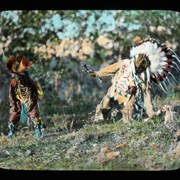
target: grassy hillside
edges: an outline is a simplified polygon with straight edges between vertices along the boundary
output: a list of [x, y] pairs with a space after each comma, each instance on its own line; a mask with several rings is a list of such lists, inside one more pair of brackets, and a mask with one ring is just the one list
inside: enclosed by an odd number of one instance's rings
[[44, 139], [39, 142], [35, 141], [33, 129], [28, 129], [25, 127], [19, 130], [14, 138], [8, 139], [4, 136], [0, 136], [0, 167], [5, 169], [42, 170], [167, 170], [178, 169], [180, 166], [180, 143], [179, 145], [180, 131], [178, 128], [180, 123], [180, 118], [176, 118], [176, 128], [173, 130], [169, 130], [164, 126], [163, 119], [157, 118], [153, 120], [145, 123], [141, 121], [135, 121], [131, 124], [125, 124], [120, 121], [110, 122], [99, 124], [88, 123], [78, 130], [70, 132], [60, 131], [54, 126], [44, 129]]
[[[127, 171], [131, 170], [135, 171], [142, 170], [146, 171], [153, 170], [174, 170], [180, 168], [180, 110], [179, 106], [180, 102], [179, 92], [177, 92], [162, 99], [160, 104], [169, 104], [174, 106], [174, 110], [176, 113], [175, 119], [172, 123], [172, 128], [167, 128], [164, 124], [164, 118], [163, 114], [156, 118], [147, 122], [143, 122], [142, 120], [135, 120], [130, 124], [125, 124], [117, 118], [113, 120], [108, 120], [100, 124], [93, 123], [95, 103], [93, 104], [76, 103], [71, 106], [55, 106], [57, 102], [49, 106], [49, 115], [44, 116], [43, 123], [43, 130], [44, 136], [41, 141], [36, 141], [34, 131], [32, 124], [29, 127], [25, 124], [19, 123], [15, 137], [9, 139], [5, 136], [6, 132], [1, 132], [0, 141], [0, 168], [18, 170], [123, 170]], [[57, 108], [55, 112], [62, 112], [50, 114], [52, 108]], [[42, 103], [41, 109], [45, 108]]]

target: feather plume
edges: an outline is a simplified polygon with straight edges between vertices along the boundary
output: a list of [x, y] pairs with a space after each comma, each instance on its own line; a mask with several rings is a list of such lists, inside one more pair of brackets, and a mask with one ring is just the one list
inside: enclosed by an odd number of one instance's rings
[[32, 64], [32, 62], [31, 62], [26, 59], [22, 57], [15, 58], [14, 56], [10, 56], [8, 61], [7, 63], [7, 67], [9, 71], [13, 73], [18, 74], [24, 71], [29, 68]]

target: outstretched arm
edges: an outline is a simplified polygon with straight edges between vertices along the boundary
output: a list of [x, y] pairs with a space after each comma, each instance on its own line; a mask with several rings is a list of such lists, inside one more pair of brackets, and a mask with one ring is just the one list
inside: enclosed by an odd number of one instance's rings
[[90, 73], [89, 74], [90, 76], [94, 77], [98, 76], [97, 77], [101, 78], [105, 78], [113, 75], [117, 72], [119, 68], [121, 68], [124, 63], [124, 61], [126, 61], [129, 59], [123, 59], [125, 60], [120, 60], [116, 63], [110, 65], [98, 71], [93, 71]]
[[120, 67], [121, 69], [122, 63], [123, 65], [123, 60], [119, 60], [118, 62], [110, 65], [98, 71], [95, 71], [94, 73], [94, 77], [97, 76], [101, 78], [105, 78], [111, 76], [117, 72]]

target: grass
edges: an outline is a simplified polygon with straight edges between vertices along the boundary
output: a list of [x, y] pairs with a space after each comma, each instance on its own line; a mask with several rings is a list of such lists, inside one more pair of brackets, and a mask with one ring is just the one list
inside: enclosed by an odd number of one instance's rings
[[[0, 167], [4, 168], [34, 170], [128, 170], [132, 170], [136, 171], [141, 170], [150, 170], [157, 169], [166, 170], [179, 168], [180, 163], [178, 158], [172, 153], [168, 153], [174, 137], [173, 134], [165, 128], [158, 128], [163, 123], [156, 118], [153, 123], [144, 123], [140, 121], [136, 121], [129, 125], [124, 124], [121, 122], [117, 122], [98, 125], [92, 124], [86, 125], [77, 132], [68, 136], [68, 134], [64, 135], [51, 136], [47, 137], [41, 142], [36, 142], [32, 131], [28, 132], [26, 137], [22, 138], [22, 134], [17, 135], [14, 139], [8, 140], [5, 145], [0, 147]], [[96, 159], [100, 156], [101, 148], [108, 147], [108, 152], [115, 152], [119, 151], [121, 153], [116, 157], [99, 163]], [[116, 146], [120, 144], [125, 144], [119, 150]], [[6, 150], [10, 153], [5, 156], [5, 152], [3, 156], [3, 153]], [[2, 138], [0, 142], [2, 142]]]
[[[164, 126], [164, 120], [161, 116], [145, 123], [141, 120], [133, 121], [132, 124], [125, 124], [121, 121], [118, 120], [105, 122], [102, 124], [95, 124], [90, 121], [90, 117], [86, 115], [92, 111], [93, 101], [92, 104], [78, 104], [76, 103], [68, 108], [66, 107], [58, 106], [53, 112], [54, 104], [47, 110], [49, 111], [53, 110], [45, 120], [53, 123], [44, 129], [44, 139], [39, 142], [35, 141], [34, 129], [19, 131], [18, 132], [15, 138], [9, 139], [3, 136], [0, 137], [0, 167], [6, 169], [41, 170], [101, 170], [105, 171], [110, 170], [140, 171], [155, 170], [172, 170], [180, 168], [179, 151], [175, 152], [176, 148], [174, 140], [175, 134], [179, 128], [180, 120], [179, 116], [177, 116], [176, 121], [177, 127], [172, 131]], [[61, 122], [68, 114], [71, 121], [74, 116], [70, 113], [75, 113], [76, 123], [82, 125], [78, 128], [73, 127], [71, 132], [69, 131], [56, 131]], [[65, 114], [63, 115], [59, 112], [54, 114], [54, 111], [61, 110]], [[114, 156], [108, 156], [108, 153], [118, 153]], [[102, 152], [102, 148], [107, 149], [107, 152]], [[45, 104], [42, 108], [46, 108]], [[168, 102], [167, 99], [163, 102]], [[74, 109], [73, 106], [77, 106]]]

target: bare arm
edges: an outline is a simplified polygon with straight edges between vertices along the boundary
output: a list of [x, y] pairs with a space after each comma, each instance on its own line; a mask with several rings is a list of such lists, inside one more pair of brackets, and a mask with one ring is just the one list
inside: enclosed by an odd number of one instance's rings
[[101, 78], [103, 78], [111, 76], [116, 73], [121, 66], [122, 66], [123, 62], [123, 60], [119, 60], [118, 62], [108, 66], [98, 71], [95, 71], [95, 76], [97, 76]]

